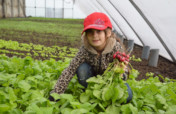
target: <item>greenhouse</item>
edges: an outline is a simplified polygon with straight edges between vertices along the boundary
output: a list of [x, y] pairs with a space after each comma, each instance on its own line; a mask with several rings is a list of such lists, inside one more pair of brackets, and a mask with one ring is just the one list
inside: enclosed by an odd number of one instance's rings
[[5, 114], [46, 114], [133, 114], [172, 114], [176, 113], [176, 50], [176, 41], [174, 37], [176, 36], [176, 0], [108, 0], [0, 0], [0, 113]]

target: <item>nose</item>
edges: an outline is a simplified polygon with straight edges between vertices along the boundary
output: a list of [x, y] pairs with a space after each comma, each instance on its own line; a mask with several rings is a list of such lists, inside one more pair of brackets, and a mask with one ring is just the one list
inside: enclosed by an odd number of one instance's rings
[[93, 31], [93, 35], [95, 38], [98, 34], [97, 31]]

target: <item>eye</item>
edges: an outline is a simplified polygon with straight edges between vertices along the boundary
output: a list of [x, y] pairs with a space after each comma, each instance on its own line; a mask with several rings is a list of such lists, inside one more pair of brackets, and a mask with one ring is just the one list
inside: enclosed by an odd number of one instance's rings
[[88, 29], [87, 31], [86, 29], [86, 33], [89, 34], [93, 33], [92, 29]]
[[95, 31], [98, 33], [99, 33], [102, 31], [100, 30]]

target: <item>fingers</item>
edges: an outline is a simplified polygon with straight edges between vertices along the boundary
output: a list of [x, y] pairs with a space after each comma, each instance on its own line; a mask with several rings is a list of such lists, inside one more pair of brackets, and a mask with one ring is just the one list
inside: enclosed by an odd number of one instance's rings
[[128, 65], [129, 62], [128, 61], [124, 61], [124, 64], [127, 65]]

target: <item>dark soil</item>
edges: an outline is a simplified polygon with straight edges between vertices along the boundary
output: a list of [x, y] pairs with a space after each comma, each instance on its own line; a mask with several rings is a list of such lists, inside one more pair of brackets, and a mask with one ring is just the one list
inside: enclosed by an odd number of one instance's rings
[[[168, 60], [161, 56], [159, 56], [158, 64], [157, 67], [152, 67], [148, 65], [149, 61], [150, 60], [144, 60], [143, 58], [142, 62], [137, 62], [131, 61], [132, 66], [140, 72], [140, 74], [137, 79], [138, 80], [144, 79], [149, 78], [144, 75], [148, 72], [150, 72], [154, 73], [154, 76], [162, 75], [163, 77], [167, 77], [171, 79], [176, 79], [176, 64], [175, 64], [172, 62]], [[135, 45], [133, 50], [132, 55], [135, 55], [136, 58], [141, 58], [142, 52], [142, 47], [137, 45]], [[160, 79], [162, 80], [161, 77]]]
[[74, 47], [78, 48], [80, 43], [80, 38], [74, 40], [74, 42], [70, 42], [69, 39], [71, 37], [65, 37], [58, 34], [48, 33], [40, 33], [28, 31], [24, 31], [10, 30], [12, 31], [8, 30], [9, 31], [5, 30], [2, 30], [1, 28], [0, 33], [0, 39], [2, 39], [8, 41], [8, 40], [17, 41], [20, 43], [28, 43], [28, 44], [30, 43], [44, 45], [49, 47], [50, 46], [56, 45], [59, 46], [67, 46]]
[[72, 20], [68, 19], [61, 19], [57, 20], [59, 19], [53, 20], [48, 20], [42, 19], [44, 20], [38, 19], [32, 19], [28, 18], [30, 19], [26, 18], [22, 18], [20, 19], [16, 18], [18, 19], [16, 20], [13, 18], [13, 21], [31, 21], [35, 22], [44, 23], [59, 23], [72, 24], [83, 24], [83, 20], [81, 21], [77, 21], [77, 18], [76, 20], [70, 19]]

